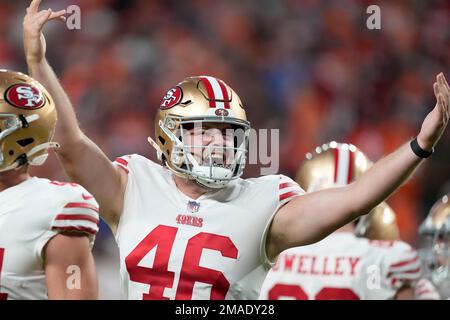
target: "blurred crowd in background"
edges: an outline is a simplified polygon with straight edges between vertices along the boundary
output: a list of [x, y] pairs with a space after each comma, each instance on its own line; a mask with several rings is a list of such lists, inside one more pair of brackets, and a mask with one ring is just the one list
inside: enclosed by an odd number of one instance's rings
[[[156, 154], [145, 139], [154, 133], [153, 116], [167, 90], [185, 77], [191, 75], [211, 75], [222, 79], [240, 95], [253, 128], [280, 129], [280, 172], [294, 178], [298, 167], [305, 154], [321, 144], [333, 140], [355, 144], [372, 159], [376, 161], [416, 135], [425, 116], [436, 105], [432, 87], [435, 75], [442, 70], [450, 78], [450, 2], [433, 0], [374, 1], [358, 0], [323, 1], [317, 0], [271, 0], [237, 1], [195, 0], [185, 1], [147, 0], [44, 0], [41, 8], [64, 9], [74, 4], [81, 8], [81, 30], [68, 30], [62, 22], [51, 22], [46, 28], [47, 56], [73, 103], [83, 129], [112, 159], [123, 154], [139, 153], [156, 161]], [[432, 155], [414, 178], [387, 201], [397, 214], [402, 239], [418, 246], [417, 228], [435, 201], [450, 190], [450, 134], [449, 129]], [[22, 43], [22, 20], [29, 0], [0, 0], [0, 67], [26, 72]], [[98, 234], [95, 255], [105, 257], [97, 263], [109, 265], [118, 255], [106, 226], [102, 225], [102, 232]], [[57, 180], [68, 180], [53, 154], [46, 166], [33, 170], [36, 175]], [[104, 287], [103, 298], [115, 297], [117, 269], [104, 268], [99, 275]], [[381, 7], [381, 30], [368, 30], [366, 7], [375, 3]], [[259, 166], [251, 165], [246, 168], [245, 177], [259, 176]], [[105, 289], [112, 278], [111, 290]]]

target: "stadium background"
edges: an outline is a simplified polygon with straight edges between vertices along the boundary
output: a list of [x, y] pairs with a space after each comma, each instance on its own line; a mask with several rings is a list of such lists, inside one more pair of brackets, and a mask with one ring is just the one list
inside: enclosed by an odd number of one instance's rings
[[[354, 143], [373, 160], [377, 160], [416, 134], [424, 117], [435, 104], [432, 87], [435, 75], [442, 70], [450, 78], [450, 1], [373, 1], [341, 0], [337, 1], [299, 0], [220, 1], [210, 0], [175, 1], [153, 0], [44, 0], [42, 8], [64, 9], [73, 3], [81, 7], [81, 30], [70, 31], [61, 22], [52, 22], [46, 27], [47, 57], [73, 102], [83, 129], [112, 159], [123, 154], [138, 153], [156, 160], [154, 151], [146, 141], [146, 137], [154, 134], [153, 117], [162, 97], [169, 88], [188, 75], [209, 74], [222, 79], [237, 91], [246, 107], [248, 116], [254, 128], [280, 128], [280, 172], [293, 177], [305, 153], [312, 150], [317, 145], [333, 140]], [[402, 239], [414, 245], [419, 245], [417, 227], [435, 201], [450, 189], [450, 133], [448, 129], [435, 153], [418, 172], [414, 179], [387, 201], [397, 213]], [[0, 67], [26, 72], [21, 38], [23, 17], [29, 0], [0, 0]], [[108, 228], [103, 223], [94, 249], [100, 278], [102, 298], [119, 298], [117, 251]], [[68, 180], [53, 154], [46, 165], [32, 170], [34, 174], [56, 180]], [[372, 3], [381, 7], [381, 30], [367, 30], [366, 25], [366, 9]], [[247, 166], [246, 177], [259, 175], [259, 166]]]

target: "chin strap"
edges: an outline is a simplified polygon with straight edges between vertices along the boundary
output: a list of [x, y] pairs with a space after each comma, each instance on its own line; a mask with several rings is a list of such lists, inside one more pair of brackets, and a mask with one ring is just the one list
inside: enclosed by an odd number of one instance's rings
[[20, 159], [18, 159], [9, 166], [6, 167], [2, 169], [0, 169], [0, 172], [3, 172], [11, 170], [18, 168], [21, 164], [19, 163], [22, 161], [17, 161]]
[[[192, 165], [192, 174], [193, 172], [192, 178], [198, 183], [203, 186], [213, 189], [219, 189], [225, 186], [231, 178], [233, 173], [230, 169], [226, 168], [211, 166], [213, 165], [207, 166], [199, 165], [195, 158], [194, 158], [192, 154], [188, 153], [186, 155]], [[217, 180], [222, 180], [222, 182], [218, 184]]]
[[30, 161], [28, 159], [40, 151], [45, 150], [51, 148], [58, 148], [61, 146], [55, 142], [47, 142], [49, 143], [44, 143], [34, 147], [27, 153], [22, 155], [15, 160], [11, 165], [4, 168], [0, 170], [0, 172], [8, 171], [9, 170], [13, 170], [23, 165], [28, 163], [29, 165], [36, 166], [40, 166], [45, 162], [48, 157], [48, 153], [46, 153], [36, 157]]
[[[49, 143], [44, 143], [37, 146], [36, 146], [29, 151], [26, 155], [28, 159], [30, 158], [37, 153], [43, 150], [51, 148], [54, 149], [61, 147], [58, 143], [54, 142], [47, 142]], [[30, 161], [29, 162], [30, 165], [35, 166], [39, 166], [43, 164], [46, 160], [48, 157], [48, 153], [46, 153], [36, 157]]]
[[162, 151], [156, 142], [150, 137], [148, 137], [147, 140], [151, 146], [155, 148], [157, 152], [157, 156], [160, 161], [162, 160]]
[[[58, 148], [61, 146], [55, 142], [48, 142], [36, 146], [32, 148], [29, 152], [20, 156], [10, 165], [0, 170], [2, 172], [15, 169], [25, 164], [29, 164], [33, 166], [39, 166], [43, 164], [48, 157], [48, 153], [43, 154], [38, 156], [31, 160], [28, 160], [32, 157], [37, 153], [50, 148]], [[15, 124], [1, 133], [0, 134], [0, 140], [7, 136], [11, 134], [15, 131], [21, 128], [28, 128], [29, 124], [39, 119], [39, 114], [33, 114], [26, 117], [22, 115], [17, 116], [15, 119]]]

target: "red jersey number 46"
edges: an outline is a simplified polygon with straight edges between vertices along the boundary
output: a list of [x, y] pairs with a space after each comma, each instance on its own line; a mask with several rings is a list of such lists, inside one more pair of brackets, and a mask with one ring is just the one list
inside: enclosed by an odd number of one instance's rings
[[[143, 300], [156, 299], [168, 300], [169, 298], [163, 295], [165, 288], [173, 288], [175, 273], [168, 270], [169, 261], [178, 228], [169, 226], [159, 225], [148, 234], [134, 249], [126, 258], [125, 262], [131, 281], [133, 281], [150, 285], [149, 292], [143, 294]], [[189, 238], [183, 260], [178, 286], [176, 290], [175, 300], [187, 300], [192, 299], [193, 289], [196, 282], [206, 283], [211, 285], [210, 300], [220, 300], [224, 299], [228, 291], [230, 284], [222, 272], [215, 270], [203, 267], [199, 265], [203, 249], [207, 249], [219, 251], [223, 257], [237, 259], [238, 254], [238, 250], [229, 237], [203, 232]], [[141, 260], [156, 246], [154, 262], [152, 267], [143, 267], [138, 265]]]

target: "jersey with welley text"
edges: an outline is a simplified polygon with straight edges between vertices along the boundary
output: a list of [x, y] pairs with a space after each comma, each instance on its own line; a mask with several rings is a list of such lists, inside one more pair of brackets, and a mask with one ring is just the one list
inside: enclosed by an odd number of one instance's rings
[[412, 285], [420, 278], [420, 262], [416, 251], [406, 243], [401, 241], [382, 241], [359, 238], [348, 232], [336, 232], [319, 242], [311, 245], [289, 249], [280, 254], [275, 265], [270, 271], [262, 287], [260, 299], [274, 300], [280, 299], [317, 300], [344, 300], [375, 299], [379, 300], [392, 299], [400, 288], [406, 285]]
[[302, 189], [291, 179], [282, 175], [274, 175], [251, 179], [237, 179], [224, 188], [193, 200], [181, 193], [176, 186], [171, 171], [139, 155], [131, 155], [118, 158], [114, 163], [129, 174], [125, 193], [124, 206], [116, 234], [121, 260], [121, 281], [125, 296], [129, 299], [258, 299], [260, 287], [270, 266], [265, 253], [265, 237], [272, 218], [280, 206], [303, 193]]
[[94, 198], [82, 186], [72, 183], [65, 183], [34, 177], [0, 192], [0, 299], [48, 299], [45, 277], [45, 260], [44, 249], [47, 243], [55, 236], [60, 233], [75, 232], [88, 236], [92, 248], [95, 236], [98, 231], [98, 205]]

